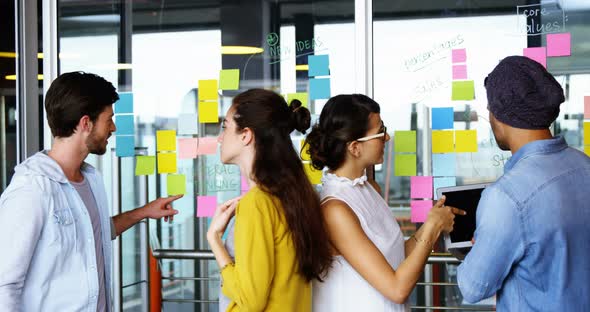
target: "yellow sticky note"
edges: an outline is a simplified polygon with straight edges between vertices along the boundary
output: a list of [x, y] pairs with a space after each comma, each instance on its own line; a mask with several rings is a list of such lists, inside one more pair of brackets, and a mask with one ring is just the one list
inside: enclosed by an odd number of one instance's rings
[[321, 184], [322, 172], [321, 170], [317, 170], [311, 166], [311, 163], [305, 162], [304, 164], [303, 162], [304, 170], [309, 179], [312, 185], [313, 184]]
[[167, 176], [167, 192], [168, 196], [180, 195], [184, 195], [186, 192], [186, 178], [184, 174], [172, 174]]
[[177, 171], [177, 166], [176, 153], [158, 153], [157, 157], [157, 161], [158, 173], [162, 174], [163, 173], [176, 173]]
[[395, 176], [416, 176], [417, 169], [416, 162], [416, 154], [395, 154], [394, 164], [395, 162], [394, 171]]
[[219, 82], [219, 89], [222, 90], [238, 90], [239, 88], [239, 69], [225, 69], [220, 71]]
[[198, 100], [201, 101], [205, 101], [210, 100], [214, 101], [218, 100], [218, 81], [216, 80], [199, 80], [198, 83]]
[[308, 155], [309, 145], [305, 145], [305, 140], [301, 140], [300, 143], [300, 156], [302, 160], [306, 161], [310, 161], [311, 159], [309, 153]]
[[452, 81], [452, 101], [463, 100], [474, 100], [475, 96], [474, 81], [470, 80], [471, 81]]
[[584, 150], [585, 154], [589, 156], [590, 158], [590, 146], [585, 146]]
[[455, 150], [457, 153], [466, 152], [466, 153], [473, 152], [477, 152], [478, 148], [477, 143], [477, 130], [456, 130], [455, 133]]
[[308, 106], [308, 93], [291, 93], [287, 94], [287, 104], [290, 104], [292, 100], [296, 99], [300, 101], [302, 104], [302, 106], [307, 108]]
[[176, 149], [176, 131], [174, 130], [159, 130], [157, 131], [156, 132], [156, 136], [157, 152], [164, 151], [175, 151]]
[[449, 153], [454, 152], [454, 131], [446, 130], [432, 130], [432, 153]]
[[198, 115], [199, 123], [215, 123], [219, 122], [218, 103], [216, 102], [199, 102], [198, 107]]
[[136, 176], [143, 175], [150, 175], [155, 173], [156, 161], [156, 157], [154, 156], [137, 156], [136, 159], [136, 163], [135, 174]]
[[590, 145], [590, 122], [584, 122], [584, 145]]

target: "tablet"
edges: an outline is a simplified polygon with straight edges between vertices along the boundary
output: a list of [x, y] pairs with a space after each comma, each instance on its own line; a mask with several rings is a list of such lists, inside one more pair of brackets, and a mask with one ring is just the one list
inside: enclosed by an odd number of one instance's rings
[[466, 211], [468, 215], [456, 215], [455, 220], [454, 227], [452, 232], [444, 235], [445, 246], [453, 255], [462, 260], [472, 247], [471, 241], [475, 232], [476, 222], [476, 211], [483, 191], [490, 183], [481, 183], [468, 185], [437, 188], [438, 199], [443, 195], [446, 195], [445, 205], [452, 206]]

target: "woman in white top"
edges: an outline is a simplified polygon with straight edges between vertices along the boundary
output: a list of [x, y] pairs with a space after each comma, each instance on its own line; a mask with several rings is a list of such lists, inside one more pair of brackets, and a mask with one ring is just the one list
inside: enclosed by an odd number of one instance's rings
[[404, 241], [403, 234], [387, 204], [380, 195], [378, 185], [373, 181], [368, 181], [365, 172], [366, 168], [383, 162], [385, 142], [390, 139], [380, 116], [380, 107], [375, 101], [363, 95], [337, 95], [330, 99], [322, 110], [319, 121], [313, 128], [306, 140], [313, 166], [319, 170], [326, 166], [330, 169], [322, 179], [323, 186], [321, 194], [323, 216], [328, 230], [334, 261], [323, 282], [313, 282], [313, 311], [408, 311], [407, 299], [419, 278], [435, 242], [441, 233], [451, 231], [454, 223], [454, 213], [465, 213], [453, 207], [444, 206], [444, 198], [440, 199], [431, 210], [425, 223], [410, 240]]

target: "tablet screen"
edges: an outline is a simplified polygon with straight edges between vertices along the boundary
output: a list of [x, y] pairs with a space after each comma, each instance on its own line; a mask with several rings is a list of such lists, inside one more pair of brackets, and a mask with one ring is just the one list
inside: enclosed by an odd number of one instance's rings
[[455, 222], [453, 231], [449, 235], [452, 243], [458, 242], [471, 241], [476, 227], [476, 210], [484, 188], [475, 188], [477, 189], [462, 190], [446, 192], [441, 193], [446, 196], [445, 206], [446, 205], [452, 206], [466, 211], [467, 215], [464, 216], [460, 215], [455, 215]]

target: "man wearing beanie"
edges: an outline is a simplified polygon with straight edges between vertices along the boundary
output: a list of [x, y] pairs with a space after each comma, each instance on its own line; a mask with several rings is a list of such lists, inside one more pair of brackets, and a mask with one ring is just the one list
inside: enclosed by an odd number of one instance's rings
[[549, 128], [559, 114], [559, 106], [564, 100], [563, 90], [557, 81], [538, 63], [525, 57], [513, 56], [503, 59], [485, 80], [492, 129], [499, 148], [512, 151], [512, 157], [505, 165], [503, 176], [485, 190], [479, 204], [476, 217], [475, 243], [470, 252], [458, 269], [458, 283], [465, 301], [475, 302], [497, 294], [497, 311], [581, 311], [590, 308], [590, 158], [581, 152], [568, 146], [563, 137], [553, 137]]

